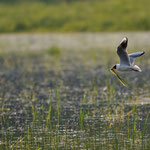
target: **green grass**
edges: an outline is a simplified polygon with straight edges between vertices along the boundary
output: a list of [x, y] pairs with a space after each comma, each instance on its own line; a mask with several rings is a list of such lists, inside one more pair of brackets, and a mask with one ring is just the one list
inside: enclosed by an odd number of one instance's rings
[[96, 1], [80, 1], [68, 3], [68, 2], [51, 3], [37, 2], [33, 1], [31, 2], [27, 1], [14, 3], [15, 4], [4, 3], [0, 2], [0, 32], [48, 32], [46, 31], [53, 32], [82, 32], [113, 31], [145, 31], [150, 30], [150, 22], [149, 18], [150, 14], [149, 8], [150, 2], [149, 0], [142, 0], [144, 1], [138, 0], [112, 0], [100, 1], [94, 0]]
[[60, 56], [61, 52], [61, 51], [58, 47], [54, 46], [51, 47], [51, 48], [47, 50], [47, 52], [49, 55], [56, 56]]

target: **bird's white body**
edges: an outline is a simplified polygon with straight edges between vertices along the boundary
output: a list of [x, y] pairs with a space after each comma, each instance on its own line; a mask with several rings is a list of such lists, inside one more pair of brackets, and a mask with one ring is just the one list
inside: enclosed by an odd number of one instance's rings
[[126, 71], [124, 72], [129, 71], [134, 71], [141, 72], [142, 70], [136, 65], [132, 66], [131, 64], [131, 66], [125, 65], [116, 64], [116, 70], [123, 72]]

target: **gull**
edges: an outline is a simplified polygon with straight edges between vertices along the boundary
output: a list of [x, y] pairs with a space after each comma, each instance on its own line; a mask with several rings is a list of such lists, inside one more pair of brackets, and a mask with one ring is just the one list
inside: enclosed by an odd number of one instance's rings
[[128, 42], [128, 38], [126, 37], [125, 36], [117, 48], [117, 53], [120, 59], [120, 64], [117, 64], [113, 66], [110, 70], [113, 74], [117, 76], [117, 77], [124, 86], [126, 86], [127, 83], [119, 77], [119, 76], [115, 71], [115, 70], [123, 72], [130, 71], [141, 72], [142, 70], [136, 65], [134, 65], [135, 58], [136, 58], [143, 55], [145, 53], [144, 51], [140, 52], [136, 52], [134, 53], [128, 54], [127, 49]]

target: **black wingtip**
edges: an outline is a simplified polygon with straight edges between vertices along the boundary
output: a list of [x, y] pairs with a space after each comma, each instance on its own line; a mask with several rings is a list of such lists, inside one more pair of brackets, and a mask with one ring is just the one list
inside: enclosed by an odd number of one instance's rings
[[145, 51], [143, 51], [140, 56], [144, 55], [145, 53]]
[[124, 37], [121, 42], [120, 45], [124, 48], [126, 48], [128, 43], [128, 38], [126, 37]]

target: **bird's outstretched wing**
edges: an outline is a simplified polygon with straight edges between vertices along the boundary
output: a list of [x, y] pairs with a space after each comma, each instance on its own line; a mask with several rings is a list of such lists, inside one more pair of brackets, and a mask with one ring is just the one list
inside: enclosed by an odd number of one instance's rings
[[129, 58], [131, 65], [133, 65], [136, 57], [142, 56], [145, 52], [135, 52], [137, 53], [132, 53], [128, 55], [129, 57]]
[[125, 39], [124, 37], [117, 49], [117, 53], [120, 59], [120, 65], [126, 65], [130, 66], [130, 62], [129, 57], [127, 51], [126, 47], [127, 49], [128, 40], [126, 36]]

